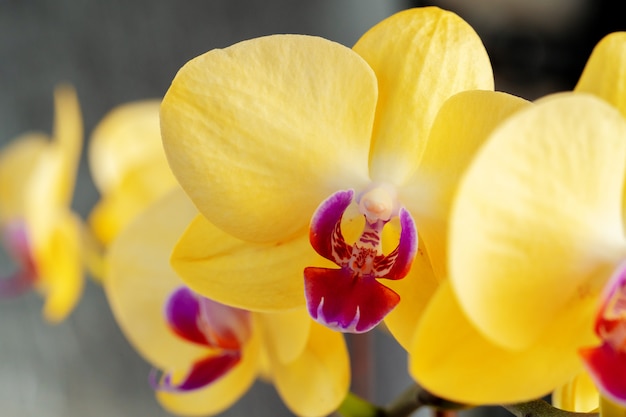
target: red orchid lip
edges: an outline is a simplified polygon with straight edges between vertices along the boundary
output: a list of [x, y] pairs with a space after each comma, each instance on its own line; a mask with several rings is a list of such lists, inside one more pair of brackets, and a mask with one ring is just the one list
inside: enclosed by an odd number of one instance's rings
[[178, 383], [173, 383], [171, 374], [167, 373], [163, 375], [159, 379], [158, 372], [154, 371], [150, 374], [150, 383], [153, 389], [157, 390], [173, 392], [183, 392], [190, 391], [204, 387], [214, 382], [226, 374], [240, 362], [242, 354], [238, 351], [222, 351], [224, 352], [209, 356], [197, 361], [192, 365], [184, 378]]
[[308, 311], [315, 320], [333, 329], [346, 332], [361, 333], [371, 330], [399, 303], [400, 297], [394, 291], [379, 283], [376, 279], [401, 279], [408, 274], [417, 249], [417, 231], [413, 220], [408, 211], [401, 208], [398, 214], [401, 226], [401, 234], [398, 245], [391, 253], [384, 255], [381, 249], [382, 230], [388, 221], [379, 219], [371, 222], [366, 218], [365, 227], [359, 241], [351, 245], [346, 242], [341, 231], [341, 221], [344, 213], [353, 200], [354, 190], [343, 190], [333, 194], [322, 203], [316, 211], [311, 222], [310, 231], [310, 242], [314, 249], [322, 256], [338, 265], [339, 269], [308, 267], [304, 269], [305, 291]]
[[626, 405], [626, 263], [623, 263], [616, 271], [606, 287], [596, 321], [595, 331], [602, 341], [601, 346], [581, 349], [580, 354], [592, 378], [603, 395], [619, 404]]
[[37, 279], [37, 270], [32, 255], [32, 246], [29, 241], [26, 226], [24, 222], [20, 220], [10, 222], [6, 225], [3, 231], [3, 243], [8, 253], [18, 266], [18, 269], [6, 277], [0, 277], [0, 297], [5, 297], [18, 296], [31, 289]]

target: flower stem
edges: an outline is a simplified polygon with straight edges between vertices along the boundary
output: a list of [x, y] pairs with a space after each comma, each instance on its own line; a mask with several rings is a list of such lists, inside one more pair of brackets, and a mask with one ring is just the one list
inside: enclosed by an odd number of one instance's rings
[[503, 405], [503, 407], [517, 417], [585, 417], [598, 416], [598, 413], [580, 413], [567, 411], [554, 407], [544, 400], [537, 400], [533, 401], [515, 404]]

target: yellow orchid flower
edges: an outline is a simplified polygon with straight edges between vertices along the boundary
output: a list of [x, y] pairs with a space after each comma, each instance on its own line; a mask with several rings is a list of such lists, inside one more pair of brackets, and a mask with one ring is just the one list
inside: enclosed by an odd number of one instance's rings
[[[173, 267], [191, 288], [209, 298], [243, 309], [270, 312], [307, 306], [312, 317], [329, 327], [343, 331], [364, 332], [375, 326], [399, 303], [400, 294], [417, 303], [428, 298], [445, 272], [445, 235], [447, 208], [460, 171], [478, 145], [472, 138], [467, 144], [438, 140], [432, 124], [444, 101], [460, 91], [476, 89], [493, 90], [493, 77], [487, 54], [477, 34], [455, 14], [433, 7], [401, 11], [373, 27], [350, 49], [322, 38], [298, 35], [274, 35], [241, 42], [223, 50], [213, 50], [188, 62], [176, 76], [162, 103], [161, 122], [164, 147], [173, 172], [202, 215], [192, 223], [172, 255]], [[387, 325], [405, 344], [412, 332], [407, 315], [418, 315], [416, 306], [388, 316]], [[382, 285], [378, 279], [388, 279], [389, 285]]]
[[616, 33], [607, 37], [596, 47], [574, 92], [550, 96], [510, 117], [496, 129], [470, 166], [461, 182], [451, 214], [449, 244], [450, 280], [441, 285], [424, 314], [411, 347], [411, 372], [426, 388], [441, 396], [464, 403], [481, 404], [517, 402], [540, 397], [565, 384], [586, 368], [606, 402], [626, 405], [626, 303], [625, 282], [626, 238], [624, 234], [624, 193], [626, 169], [626, 59], [626, 33]]
[[169, 168], [162, 146], [159, 123], [160, 100], [145, 100], [125, 104], [115, 108], [102, 119], [95, 128], [90, 141], [88, 157], [90, 170], [95, 184], [102, 197], [90, 213], [89, 223], [100, 244], [108, 246], [126, 224], [145, 208], [175, 186], [176, 182]]
[[80, 298], [83, 286], [83, 273], [80, 242], [82, 230], [81, 221], [70, 208], [82, 146], [82, 122], [79, 105], [74, 89], [69, 86], [61, 86], [54, 90], [55, 116], [52, 139], [41, 133], [27, 133], [17, 138], [0, 153], [0, 224], [6, 249], [16, 262], [18, 269], [13, 275], [0, 282], [0, 292], [6, 296], [33, 288], [41, 292], [45, 298], [43, 313], [45, 318], [52, 322], [60, 322], [72, 311]]
[[176, 188], [153, 204], [125, 228], [111, 246], [108, 255], [108, 270], [104, 285], [113, 313], [128, 339], [141, 355], [157, 369], [165, 372], [161, 378], [153, 377], [157, 400], [170, 412], [182, 415], [214, 415], [226, 409], [240, 398], [265, 368], [286, 405], [298, 416], [324, 416], [335, 410], [346, 395], [349, 385], [349, 359], [343, 336], [312, 321], [304, 308], [282, 313], [253, 313], [220, 304], [196, 294], [185, 287], [169, 266], [169, 255], [177, 240], [197, 211], [181, 189]]

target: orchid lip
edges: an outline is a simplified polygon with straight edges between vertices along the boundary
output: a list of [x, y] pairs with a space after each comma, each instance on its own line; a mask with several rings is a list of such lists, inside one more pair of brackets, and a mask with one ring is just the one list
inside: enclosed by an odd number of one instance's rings
[[240, 350], [250, 336], [250, 319], [248, 311], [243, 310], [221, 304], [197, 294], [183, 285], [172, 292], [166, 303], [165, 310], [166, 320], [171, 330], [180, 337], [190, 342], [211, 347], [229, 350]]
[[154, 370], [150, 373], [149, 381], [153, 389], [161, 391], [176, 392], [186, 392], [202, 388], [216, 381], [225, 375], [239, 363], [241, 359], [241, 352], [237, 351], [225, 351], [217, 354], [208, 356], [195, 362], [190, 368], [183, 379], [177, 382], [173, 382], [173, 377], [171, 373], [165, 373], [160, 376], [158, 371]]
[[[345, 332], [359, 333], [371, 330], [399, 303], [400, 297], [392, 290], [377, 281], [379, 279], [401, 279], [408, 274], [417, 249], [417, 231], [413, 220], [408, 211], [401, 207], [396, 209], [395, 195], [386, 188], [375, 187], [360, 195], [357, 203], [361, 212], [365, 218], [365, 225], [359, 240], [351, 245], [346, 242], [341, 231], [341, 222], [344, 213], [354, 199], [354, 190], [344, 190], [334, 193], [323, 202], [316, 211], [312, 219], [310, 229], [310, 242], [314, 249], [322, 256], [338, 265], [339, 269], [308, 267], [304, 269], [305, 291], [308, 311], [314, 319], [330, 328]], [[401, 227], [401, 236], [397, 247], [390, 253], [386, 255], [382, 253], [382, 230], [397, 212]]]
[[189, 342], [210, 348], [207, 356], [194, 362], [189, 368], [183, 379], [174, 383], [172, 373], [168, 373], [158, 376], [158, 371], [153, 371], [150, 376], [150, 382], [153, 388], [157, 390], [176, 392], [195, 390], [206, 386], [216, 381], [227, 373], [240, 362], [244, 346], [251, 336], [251, 325], [250, 312], [227, 306], [201, 296], [183, 285], [172, 292], [166, 302], [164, 311], [166, 322], [175, 335]]
[[607, 285], [596, 320], [595, 330], [602, 342], [600, 346], [581, 349], [580, 353], [588, 371], [601, 393], [606, 397], [621, 405], [626, 406], [626, 261], [619, 266]]
[[8, 253], [18, 266], [18, 269], [9, 275], [4, 277], [0, 277], [0, 298], [5, 297], [9, 297], [21, 295], [31, 289], [37, 280], [37, 273], [35, 263], [32, 254], [32, 248], [28, 238], [28, 235], [25, 223], [19, 219], [6, 224], [3, 231], [3, 245]]

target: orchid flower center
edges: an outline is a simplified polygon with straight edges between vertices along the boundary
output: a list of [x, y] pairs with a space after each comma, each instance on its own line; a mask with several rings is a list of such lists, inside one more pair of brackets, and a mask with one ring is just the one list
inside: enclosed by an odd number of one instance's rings
[[186, 287], [180, 287], [172, 292], [165, 305], [165, 317], [168, 327], [180, 338], [197, 345], [209, 348], [207, 356], [194, 362], [180, 381], [174, 383], [172, 373], [167, 373], [161, 377], [159, 383], [154, 373], [151, 379], [154, 388], [159, 390], [176, 391], [188, 391], [204, 387], [212, 383], [230, 371], [241, 360], [243, 348], [251, 336], [251, 325], [250, 312], [227, 306], [196, 294]]
[[603, 395], [622, 405], [626, 406], [626, 261], [617, 270], [606, 287], [596, 321], [595, 330], [601, 341], [601, 346], [581, 349], [580, 353], [587, 368], [596, 385]]
[[[408, 212], [398, 204], [394, 190], [389, 186], [376, 184], [360, 194], [354, 202], [365, 219], [365, 225], [359, 238], [353, 245], [346, 242], [340, 229], [343, 215], [354, 199], [354, 190], [338, 191], [322, 202], [313, 216], [310, 227], [310, 242], [314, 249], [322, 256], [338, 265], [339, 269], [307, 267], [304, 271], [306, 299], [309, 312], [314, 319], [329, 327], [340, 331], [360, 333], [368, 331], [377, 325], [399, 302], [399, 297], [394, 291], [379, 283], [377, 279], [401, 279], [408, 274], [417, 249], [417, 232], [412, 218]], [[398, 245], [391, 253], [384, 255], [382, 248], [382, 237], [384, 228], [391, 219], [396, 216], [400, 219], [401, 233]]]
[[17, 266], [17, 270], [5, 277], [0, 277], [0, 297], [6, 297], [19, 295], [32, 288], [37, 278], [37, 273], [35, 263], [32, 254], [32, 249], [28, 237], [26, 225], [22, 220], [15, 220], [8, 223], [3, 227], [2, 234], [2, 242], [5, 249], [9, 256], [13, 259]]

